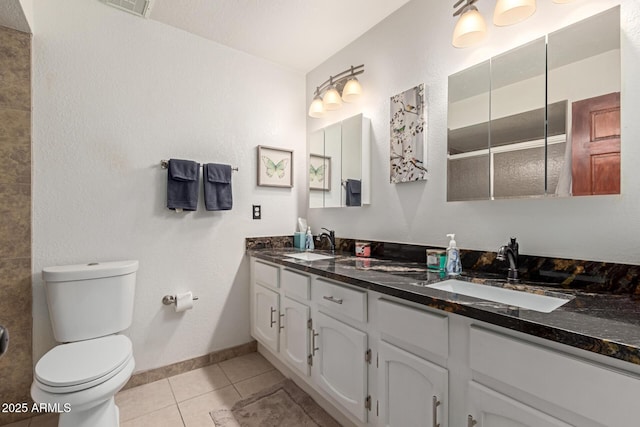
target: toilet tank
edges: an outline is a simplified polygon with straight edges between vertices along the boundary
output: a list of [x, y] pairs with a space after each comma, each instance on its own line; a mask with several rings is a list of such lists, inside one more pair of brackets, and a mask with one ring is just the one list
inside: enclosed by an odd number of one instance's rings
[[128, 328], [132, 321], [136, 276], [138, 261], [131, 260], [127, 261], [106, 262], [50, 267], [44, 268], [42, 274], [55, 340], [59, 342], [71, 342], [95, 338], [119, 332]]

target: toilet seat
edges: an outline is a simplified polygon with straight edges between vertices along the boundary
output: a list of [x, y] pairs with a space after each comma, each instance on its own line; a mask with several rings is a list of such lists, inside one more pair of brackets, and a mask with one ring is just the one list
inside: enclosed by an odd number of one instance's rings
[[127, 364], [133, 356], [131, 340], [123, 335], [111, 335], [105, 337], [59, 345], [53, 348], [38, 361], [35, 368], [35, 378], [41, 389], [53, 393], [69, 393], [83, 390], [93, 387], [106, 381], [118, 374]]

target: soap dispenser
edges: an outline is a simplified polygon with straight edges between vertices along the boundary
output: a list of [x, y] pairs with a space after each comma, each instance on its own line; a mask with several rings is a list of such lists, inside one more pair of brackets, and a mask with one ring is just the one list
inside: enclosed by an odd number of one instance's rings
[[309, 250], [313, 250], [315, 247], [313, 237], [310, 226], [307, 229], [305, 241], [305, 249]]
[[450, 237], [450, 241], [447, 250], [446, 271], [447, 275], [452, 276], [456, 276], [460, 275], [462, 271], [462, 267], [460, 259], [459, 249], [457, 248], [455, 238], [455, 234], [447, 234], [447, 237]]

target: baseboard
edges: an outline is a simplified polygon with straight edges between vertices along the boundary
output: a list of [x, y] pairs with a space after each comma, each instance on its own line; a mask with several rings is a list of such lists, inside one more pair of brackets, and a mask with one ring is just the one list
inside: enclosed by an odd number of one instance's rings
[[137, 373], [132, 376], [122, 390], [146, 384], [210, 365], [214, 364], [236, 357], [255, 352], [257, 351], [257, 341], [251, 341], [251, 342], [237, 346], [213, 352], [208, 354], [169, 365]]

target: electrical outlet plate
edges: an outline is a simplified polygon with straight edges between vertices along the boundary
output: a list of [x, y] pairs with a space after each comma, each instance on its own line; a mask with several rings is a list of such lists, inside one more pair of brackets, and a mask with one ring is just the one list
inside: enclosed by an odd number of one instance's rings
[[262, 219], [261, 218], [261, 206], [259, 205], [253, 205], [252, 210], [253, 219], [256, 220]]

